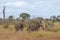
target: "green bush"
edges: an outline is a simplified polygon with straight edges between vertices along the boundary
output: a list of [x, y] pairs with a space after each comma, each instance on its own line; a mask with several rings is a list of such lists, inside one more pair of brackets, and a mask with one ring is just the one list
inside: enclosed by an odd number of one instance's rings
[[59, 22], [60, 22], [60, 19], [55, 20]]

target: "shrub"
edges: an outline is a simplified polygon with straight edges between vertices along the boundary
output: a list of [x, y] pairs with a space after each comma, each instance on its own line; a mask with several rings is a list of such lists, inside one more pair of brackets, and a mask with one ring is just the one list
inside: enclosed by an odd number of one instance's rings
[[9, 26], [8, 25], [4, 25], [4, 28], [8, 28]]
[[56, 32], [60, 31], [60, 28], [56, 29], [52, 30], [52, 31]]
[[50, 31], [57, 32], [59, 32], [60, 30], [60, 28], [56, 28], [58, 27], [54, 28], [51, 28]]
[[36, 33], [35, 32], [34, 37], [44, 37], [48, 36], [48, 34], [46, 33], [41, 32], [43, 33]]

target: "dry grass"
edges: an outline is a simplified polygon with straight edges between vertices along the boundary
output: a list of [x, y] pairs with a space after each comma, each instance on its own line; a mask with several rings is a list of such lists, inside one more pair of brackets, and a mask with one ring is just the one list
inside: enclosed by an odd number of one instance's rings
[[[22, 31], [16, 32], [15, 33], [14, 25], [10, 25], [8, 29], [4, 29], [1, 25], [0, 28], [0, 40], [60, 40], [60, 31], [56, 32], [54, 32], [54, 30], [58, 30], [58, 28], [60, 28], [60, 23], [58, 22], [56, 22], [54, 27], [51, 29], [55, 29], [51, 31], [43, 31], [43, 30], [31, 32], [27, 32], [25, 29], [21, 32]], [[60, 29], [59, 29], [59, 30], [60, 30]]]

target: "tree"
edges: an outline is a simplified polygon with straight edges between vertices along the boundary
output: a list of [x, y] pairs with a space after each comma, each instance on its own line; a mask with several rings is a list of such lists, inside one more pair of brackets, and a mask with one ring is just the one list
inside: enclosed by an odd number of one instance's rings
[[38, 18], [36, 19], [43, 20], [43, 17], [36, 17]]
[[11, 20], [13, 19], [13, 16], [11, 16], [7, 17]]
[[8, 19], [9, 19], [9, 23], [12, 23], [13, 21], [13, 16], [9, 16]]
[[21, 12], [20, 17], [22, 17], [22, 19], [25, 19], [23, 20], [30, 18], [30, 15], [26, 13], [22, 13]]
[[57, 19], [60, 19], [60, 16], [57, 16]]
[[1, 18], [0, 18], [1, 21], [3, 19]]
[[7, 2], [4, 2], [3, 9], [3, 22], [5, 25], [5, 8], [6, 10], [5, 3]]
[[53, 20], [54, 23], [56, 20], [56, 16], [51, 16], [50, 19]]
[[4, 5], [3, 12], [3, 18], [5, 21], [5, 7]]
[[60, 16], [58, 15], [56, 19], [56, 21], [60, 22]]

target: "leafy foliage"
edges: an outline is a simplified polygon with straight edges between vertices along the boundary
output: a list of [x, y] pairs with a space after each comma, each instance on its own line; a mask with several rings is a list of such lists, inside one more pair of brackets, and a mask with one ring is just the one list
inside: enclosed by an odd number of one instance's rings
[[25, 19], [30, 18], [30, 15], [26, 13], [22, 13], [21, 12], [20, 17], [22, 17], [22, 19]]
[[12, 19], [13, 19], [13, 16], [10, 16], [7, 18]]

